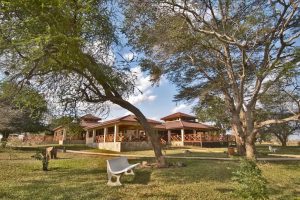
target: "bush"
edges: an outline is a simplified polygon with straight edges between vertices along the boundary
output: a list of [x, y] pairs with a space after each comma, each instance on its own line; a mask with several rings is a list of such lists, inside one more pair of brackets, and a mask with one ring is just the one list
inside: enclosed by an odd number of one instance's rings
[[254, 161], [247, 160], [242, 158], [239, 168], [236, 172], [233, 172], [234, 175], [233, 180], [239, 183], [236, 187], [235, 193], [236, 195], [245, 199], [253, 200], [260, 199], [268, 199], [267, 191], [266, 186], [267, 182], [265, 178], [262, 175], [261, 171], [258, 167]]
[[6, 148], [7, 142], [6, 141], [2, 141], [0, 146], [2, 147], [0, 148], [4, 148], [2, 149]]
[[42, 167], [43, 171], [48, 171], [49, 159], [47, 155], [46, 150], [42, 151], [40, 151], [36, 152], [33, 156], [30, 157], [37, 159], [35, 160], [39, 160], [42, 161]]

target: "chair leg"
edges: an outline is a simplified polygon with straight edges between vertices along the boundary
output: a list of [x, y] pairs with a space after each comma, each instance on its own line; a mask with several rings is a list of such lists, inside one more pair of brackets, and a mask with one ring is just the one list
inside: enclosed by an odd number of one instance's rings
[[[122, 185], [120, 181], [120, 179], [121, 175], [117, 175], [109, 173], [108, 174], [108, 180], [107, 185], [112, 186], [121, 186]], [[112, 181], [112, 177], [116, 177], [117, 180], [114, 182]]]
[[134, 173], [133, 169], [130, 170], [125, 172], [124, 174], [127, 175], [134, 175]]

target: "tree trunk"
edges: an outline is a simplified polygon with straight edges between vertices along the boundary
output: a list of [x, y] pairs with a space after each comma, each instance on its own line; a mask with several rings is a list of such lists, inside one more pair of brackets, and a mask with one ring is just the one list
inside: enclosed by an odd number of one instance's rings
[[137, 118], [139, 122], [142, 126], [146, 133], [149, 137], [154, 151], [158, 167], [166, 167], [168, 166], [165, 158], [162, 153], [162, 148], [160, 142], [159, 134], [154, 130], [148, 122], [146, 118], [140, 110], [130, 103], [122, 99], [113, 99], [112, 102], [132, 112]]
[[245, 156], [246, 152], [246, 149], [245, 144], [243, 140], [240, 136], [235, 135], [236, 141], [237, 150], [237, 154], [241, 156]]
[[287, 145], [287, 138], [282, 138], [278, 137], [279, 141], [280, 140], [282, 147], [286, 147]]
[[232, 127], [233, 133], [235, 136], [237, 148], [237, 154], [241, 156], [244, 156], [246, 151], [245, 145], [245, 141], [243, 137], [244, 133], [242, 132], [241, 123], [237, 116], [235, 118], [234, 116], [231, 123]]
[[255, 147], [254, 142], [250, 141], [246, 141], [246, 158], [250, 160], [255, 160]]
[[9, 136], [9, 133], [7, 132], [2, 132], [2, 136], [3, 136], [1, 140], [2, 141], [7, 141]]

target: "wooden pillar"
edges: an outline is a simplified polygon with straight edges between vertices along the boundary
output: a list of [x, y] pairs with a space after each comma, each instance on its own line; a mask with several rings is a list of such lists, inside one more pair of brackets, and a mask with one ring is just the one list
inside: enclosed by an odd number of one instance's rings
[[200, 132], [200, 141], [201, 149], [203, 147], [202, 144], [202, 132]]
[[97, 129], [93, 129], [93, 134], [92, 138], [93, 144], [95, 142], [96, 130]]
[[170, 145], [171, 141], [171, 130], [168, 130], [168, 142]]
[[90, 131], [86, 130], [86, 145], [88, 143], [89, 139], [89, 132]]
[[119, 126], [116, 124], [115, 123], [114, 130], [114, 143], [115, 143], [117, 139], [117, 135], [119, 132]]
[[181, 136], [182, 144], [184, 147], [184, 129], [181, 129]]
[[[135, 130], [136, 134], [136, 136], [139, 138], [139, 142], [141, 137], [140, 134], [139, 129], [137, 129]], [[130, 140], [131, 142], [131, 138], [130, 136]]]
[[104, 129], [104, 137], [103, 142], [105, 143], [106, 142], [107, 128], [106, 126]]

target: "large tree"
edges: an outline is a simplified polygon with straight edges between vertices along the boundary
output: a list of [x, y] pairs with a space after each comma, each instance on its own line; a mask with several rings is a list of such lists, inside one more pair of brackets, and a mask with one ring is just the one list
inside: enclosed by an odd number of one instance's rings
[[101, 0], [82, 1], [78, 0], [71, 1], [67, 0], [53, 0], [49, 1], [45, 0], [38, 1], [32, 0], [16, 0], [14, 1], [1, 1], [0, 6], [0, 33], [1, 69], [6, 71], [9, 77], [19, 81], [20, 84], [29, 82], [41, 91], [47, 92], [48, 97], [53, 100], [56, 96], [68, 107], [75, 107], [79, 104], [85, 102], [92, 103], [96, 109], [102, 107], [105, 103], [109, 101], [122, 107], [130, 111], [135, 115], [147, 134], [149, 135], [159, 165], [164, 165], [164, 158], [162, 155], [158, 132], [154, 131], [141, 111], [129, 102], [127, 97], [135, 92], [134, 81], [134, 76], [127, 70], [115, 64], [113, 55], [114, 48], [117, 44], [117, 37], [115, 33], [115, 28], [112, 23], [109, 1]]
[[236, 137], [238, 146], [238, 153], [245, 154], [250, 160], [255, 158], [254, 142], [259, 129], [265, 126], [275, 123], [281, 123], [292, 120], [299, 120], [299, 111], [284, 119], [270, 119], [262, 121], [257, 120], [255, 114], [256, 108], [262, 95], [276, 82], [295, 70], [299, 70], [299, 65], [295, 64], [300, 60], [295, 51], [296, 41], [300, 37], [299, 26], [300, 21], [299, 8], [299, 1], [291, 1], [273, 0], [269, 1], [253, 0], [246, 1], [242, 0], [233, 1], [225, 0], [201, 0], [197, 1], [175, 0], [161, 0], [149, 2], [130, 0], [124, 3], [126, 22], [124, 30], [128, 35], [130, 43], [135, 46], [137, 50], [143, 52], [145, 56], [141, 63], [142, 67], [150, 72], [153, 76], [153, 80], [158, 80], [162, 74], [167, 74], [168, 78], [178, 86], [179, 92], [175, 100], [188, 100], [196, 98], [200, 95], [207, 94], [220, 97], [224, 100], [226, 108], [231, 116], [231, 126]]

